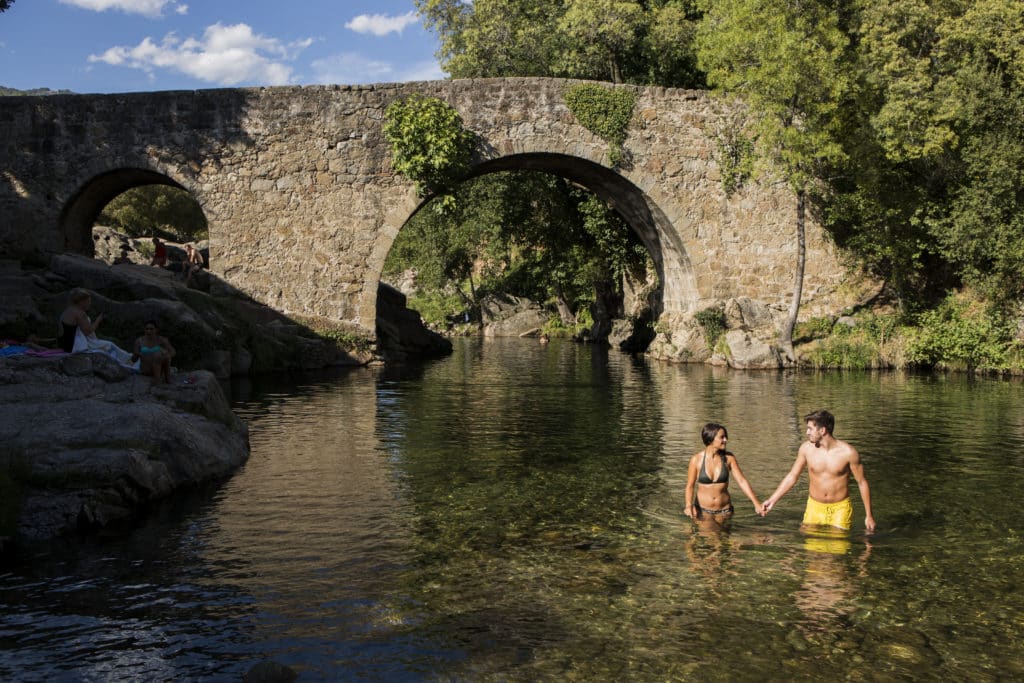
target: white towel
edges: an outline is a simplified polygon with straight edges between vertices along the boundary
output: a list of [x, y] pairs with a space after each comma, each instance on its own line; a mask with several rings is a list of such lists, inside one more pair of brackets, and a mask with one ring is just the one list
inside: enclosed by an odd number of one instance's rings
[[103, 353], [125, 367], [138, 370], [139, 361], [132, 363], [131, 358], [131, 353], [122, 349], [111, 341], [99, 339], [94, 335], [86, 336], [79, 327], [76, 332], [72, 353], [82, 352]]

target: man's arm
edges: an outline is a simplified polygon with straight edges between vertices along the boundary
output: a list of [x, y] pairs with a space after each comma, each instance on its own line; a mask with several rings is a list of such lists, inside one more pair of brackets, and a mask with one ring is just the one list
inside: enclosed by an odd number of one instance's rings
[[874, 532], [876, 524], [872, 514], [871, 500], [869, 484], [865, 474], [863, 464], [857, 451], [851, 447], [850, 464], [850, 470], [858, 485], [860, 494], [865, 510], [865, 527], [868, 532]]
[[762, 507], [764, 513], [769, 512], [777, 501], [787, 493], [796, 483], [799, 479], [800, 475], [806, 464], [806, 459], [803, 450], [803, 446], [799, 451], [796, 459], [790, 471], [783, 479], [773, 494], [768, 499], [763, 502]]

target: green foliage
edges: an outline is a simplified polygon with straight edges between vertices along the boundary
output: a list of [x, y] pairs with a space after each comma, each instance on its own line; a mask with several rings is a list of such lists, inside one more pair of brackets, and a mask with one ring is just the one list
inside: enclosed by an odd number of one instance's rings
[[741, 132], [731, 128], [726, 131], [716, 140], [716, 144], [718, 153], [716, 159], [719, 164], [723, 188], [727, 195], [731, 195], [740, 188], [753, 175], [755, 163], [754, 144], [752, 140]]
[[817, 346], [803, 359], [806, 364], [819, 369], [850, 369], [861, 370], [883, 367], [879, 344], [866, 331], [858, 329], [852, 330], [843, 326], [839, 326], [836, 333]]
[[910, 361], [920, 365], [953, 369], [998, 369], [1006, 367], [1011, 360], [1015, 325], [999, 309], [970, 295], [954, 292], [938, 307], [920, 314], [917, 321], [919, 328], [910, 346]]
[[[431, 194], [445, 193], [467, 174], [476, 139], [472, 133], [464, 129], [461, 117], [455, 109], [440, 99], [413, 94], [406, 99], [393, 102], [386, 108], [383, 132], [391, 147], [393, 166], [397, 172], [414, 181], [420, 196], [425, 197]], [[438, 205], [444, 210], [453, 209], [451, 200], [445, 196]]]
[[435, 328], [445, 328], [450, 318], [464, 312], [466, 308], [466, 299], [453, 292], [447, 292], [434, 290], [421, 293], [409, 298], [407, 303], [408, 307], [418, 312], [425, 323]]
[[608, 79], [615, 83], [624, 83], [623, 63], [639, 43], [647, 19], [644, 8], [637, 2], [617, 0], [565, 0], [565, 13], [561, 16], [558, 26], [562, 34], [572, 38], [565, 41], [566, 47], [563, 54], [564, 72], [571, 73], [605, 72]]
[[651, 0], [645, 3], [617, 0], [572, 0], [565, 2], [541, 0], [416, 0], [416, 6], [427, 27], [437, 33], [441, 47], [437, 54], [445, 70], [456, 78], [527, 76], [562, 77], [678, 87], [702, 87], [704, 79], [697, 67], [693, 40], [700, 15], [691, 0]]
[[97, 223], [115, 228], [133, 237], [141, 237], [157, 235], [176, 242], [193, 242], [208, 238], [208, 227], [206, 218], [201, 208], [190, 193], [179, 188], [166, 185], [146, 185], [133, 188], [119, 195], [109, 202], [96, 220]]
[[794, 343], [801, 343], [827, 337], [832, 331], [834, 324], [833, 319], [828, 317], [811, 318], [804, 322], [797, 324], [794, 331]]
[[630, 89], [618, 88], [609, 88], [595, 84], [584, 83], [572, 86], [565, 92], [565, 101], [570, 111], [583, 126], [604, 140], [609, 144], [608, 162], [614, 167], [622, 161], [624, 154], [622, 146], [626, 138], [636, 102], [636, 93]]
[[707, 344], [709, 349], [714, 349], [724, 334], [726, 329], [726, 318], [723, 310], [715, 307], [710, 307], [700, 311], [695, 314], [694, 318], [703, 330]]

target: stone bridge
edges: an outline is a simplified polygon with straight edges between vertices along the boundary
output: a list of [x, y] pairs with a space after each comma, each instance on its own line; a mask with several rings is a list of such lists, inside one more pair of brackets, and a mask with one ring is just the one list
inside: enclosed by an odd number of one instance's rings
[[[183, 188], [197, 200], [209, 221], [211, 269], [227, 291], [233, 289], [285, 313], [321, 316], [374, 332], [377, 287], [384, 260], [398, 232], [421, 204], [410, 182], [393, 171], [381, 126], [387, 104], [414, 93], [437, 96], [453, 105], [484, 143], [473, 170], [479, 174], [519, 168], [555, 173], [598, 193], [621, 213], [647, 245], [662, 279], [661, 314], [677, 320], [711, 303], [748, 296], [781, 311], [788, 306], [795, 270], [795, 199], [782, 183], [750, 183], [731, 195], [724, 193], [716, 160], [718, 137], [736, 122], [737, 110], [704, 92], [637, 87], [638, 102], [624, 147], [629, 157], [622, 169], [611, 169], [606, 161], [608, 145], [580, 125], [569, 111], [562, 95], [572, 81], [527, 78], [467, 80], [357, 86], [283, 87], [127, 94], [0, 98], [0, 253], [7, 258], [37, 259], [62, 251], [92, 254], [91, 225], [102, 208], [120, 192], [156, 182]], [[843, 307], [840, 285], [846, 276], [837, 252], [814, 222], [808, 225], [804, 312], [813, 313]]]

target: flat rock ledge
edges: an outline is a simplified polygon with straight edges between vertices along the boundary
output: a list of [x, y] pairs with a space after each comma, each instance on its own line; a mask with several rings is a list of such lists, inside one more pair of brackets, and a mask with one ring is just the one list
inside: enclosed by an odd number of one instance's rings
[[0, 359], [0, 546], [6, 541], [40, 540], [96, 528], [140, 514], [147, 505], [179, 490], [224, 478], [245, 462], [249, 455], [248, 428], [232, 411], [214, 375], [206, 370], [175, 374], [169, 384], [153, 385], [150, 379], [130, 372], [102, 354], [73, 354], [54, 358], [19, 356]]

